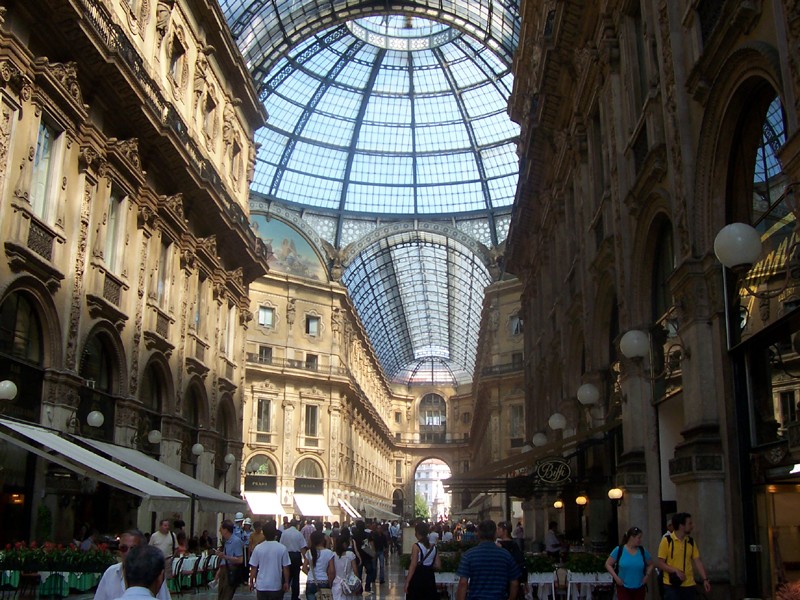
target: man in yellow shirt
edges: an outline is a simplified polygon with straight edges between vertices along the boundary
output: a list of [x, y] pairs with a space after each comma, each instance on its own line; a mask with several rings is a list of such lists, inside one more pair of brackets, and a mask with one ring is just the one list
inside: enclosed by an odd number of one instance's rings
[[[672, 517], [673, 531], [669, 536], [662, 537], [659, 547], [656, 565], [663, 574], [664, 590], [664, 600], [687, 600], [694, 599], [696, 595], [696, 583], [703, 585], [705, 592], [709, 593], [711, 589], [702, 560], [696, 543], [690, 535], [693, 528], [693, 523], [690, 513], [677, 513]], [[694, 575], [695, 569], [700, 576], [699, 580], [695, 580]]]

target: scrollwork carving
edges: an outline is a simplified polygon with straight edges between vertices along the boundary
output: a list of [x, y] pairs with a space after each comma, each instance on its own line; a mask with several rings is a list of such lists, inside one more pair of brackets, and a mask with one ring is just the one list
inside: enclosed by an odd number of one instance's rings
[[82, 95], [77, 77], [77, 63], [73, 61], [64, 63], [50, 63], [47, 67], [50, 72], [57, 81], [66, 89], [68, 93], [78, 104], [83, 105]]
[[136, 168], [141, 170], [141, 162], [140, 158], [137, 138], [131, 138], [127, 140], [118, 140], [112, 145]]
[[174, 0], [158, 0], [156, 11], [156, 28], [158, 35], [158, 43], [161, 44], [166, 34], [171, 19], [172, 11], [174, 4]]

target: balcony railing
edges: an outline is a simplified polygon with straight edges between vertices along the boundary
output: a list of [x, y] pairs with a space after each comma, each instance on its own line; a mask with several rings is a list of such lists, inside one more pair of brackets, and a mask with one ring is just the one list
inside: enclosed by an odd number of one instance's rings
[[440, 444], [468, 444], [470, 439], [462, 433], [456, 434], [449, 433], [445, 434], [422, 434], [418, 433], [410, 434], [395, 433], [395, 444], [429, 444], [433, 445]]
[[485, 376], [496, 375], [519, 371], [523, 370], [524, 366], [524, 362], [513, 362], [503, 364], [487, 366], [482, 369], [481, 374]]
[[308, 362], [302, 359], [281, 359], [262, 356], [256, 353], [247, 353], [247, 362], [270, 366], [278, 368], [287, 368], [315, 372], [324, 374], [345, 375], [348, 373], [346, 367], [328, 366], [321, 365], [317, 362]]

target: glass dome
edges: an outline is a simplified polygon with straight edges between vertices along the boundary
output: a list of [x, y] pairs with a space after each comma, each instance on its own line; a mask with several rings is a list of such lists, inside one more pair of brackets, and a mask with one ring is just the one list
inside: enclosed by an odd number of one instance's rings
[[251, 191], [256, 196], [326, 212], [429, 218], [446, 214], [509, 213], [514, 197], [518, 176], [517, 139], [520, 128], [506, 114], [512, 83], [511, 71], [488, 46], [449, 26], [415, 16], [367, 17], [335, 26], [303, 41], [276, 64], [262, 85], [262, 98], [269, 115], [268, 124], [255, 135], [260, 147]]

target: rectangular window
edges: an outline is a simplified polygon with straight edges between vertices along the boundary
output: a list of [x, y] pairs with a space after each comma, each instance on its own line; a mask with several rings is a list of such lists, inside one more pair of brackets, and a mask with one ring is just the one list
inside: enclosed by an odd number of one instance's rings
[[511, 332], [513, 336], [519, 335], [523, 333], [523, 324], [522, 319], [516, 315], [511, 317]]
[[402, 413], [399, 411], [395, 411], [394, 415], [395, 423], [400, 424], [402, 419]]
[[34, 158], [32, 179], [29, 197], [33, 213], [44, 221], [47, 217], [47, 212], [51, 199], [52, 190], [55, 177], [54, 171], [55, 163], [55, 147], [59, 134], [55, 129], [41, 120], [39, 127]]
[[268, 444], [272, 442], [272, 435], [271, 431], [272, 427], [271, 415], [272, 403], [270, 399], [257, 399], [256, 414], [256, 442]]
[[106, 268], [112, 273], [116, 273], [118, 268], [119, 257], [121, 253], [121, 247], [124, 242], [124, 213], [122, 208], [123, 196], [113, 185], [108, 202], [106, 216], [106, 235], [104, 253], [104, 257]]
[[258, 354], [259, 358], [259, 362], [263, 364], [271, 364], [273, 359], [273, 348], [270, 346], [265, 346], [261, 345], [263, 346], [259, 346], [259, 352]]
[[162, 239], [161, 250], [159, 258], [157, 278], [157, 290], [156, 297], [158, 304], [163, 307], [167, 300], [167, 289], [170, 276], [170, 270], [172, 245], [167, 239]]
[[797, 405], [795, 401], [795, 392], [793, 391], [780, 392], [782, 427], [786, 427], [790, 423], [797, 421]]
[[176, 85], [180, 85], [185, 58], [185, 50], [177, 36], [174, 36], [171, 50], [170, 63], [170, 68], [169, 72], [172, 79]]
[[256, 428], [258, 432], [271, 432], [271, 400], [269, 399], [260, 398], [257, 402]]
[[395, 477], [398, 481], [402, 479], [402, 460], [395, 460]]
[[641, 13], [641, 8], [638, 2], [634, 3], [636, 12], [633, 16], [634, 32], [637, 69], [637, 79], [636, 84], [639, 97], [637, 99], [639, 108], [643, 105], [648, 95], [648, 80], [647, 75], [646, 52], [643, 19]]
[[264, 327], [270, 328], [274, 327], [274, 316], [275, 318], [274, 308], [264, 306], [260, 306], [258, 310], [258, 325]]
[[310, 370], [314, 370], [314, 371], [318, 370], [318, 355], [308, 353], [310, 354], [306, 354], [305, 364], [305, 368]]
[[221, 334], [223, 345], [222, 352], [229, 358], [231, 358], [234, 350], [235, 345], [236, 325], [235, 327], [236, 311], [236, 305], [229, 305], [227, 312], [224, 316], [225, 321], [225, 326], [224, 330]]
[[207, 312], [207, 298], [208, 284], [207, 279], [201, 275], [198, 279], [197, 296], [195, 306], [195, 328], [197, 333], [200, 334], [204, 325]]
[[512, 366], [515, 368], [522, 368], [523, 364], [523, 354], [518, 352], [514, 352], [516, 353], [512, 353]]
[[306, 334], [307, 334], [313, 337], [318, 337], [320, 329], [320, 318], [315, 316], [306, 316]]
[[464, 412], [461, 417], [463, 423], [465, 424], [469, 424], [471, 420], [471, 413], [469, 412]]
[[509, 407], [509, 436], [511, 440], [511, 447], [520, 447], [523, 445], [524, 429], [524, 407], [521, 405], [513, 405]]
[[314, 405], [307, 405], [305, 409], [305, 446], [318, 446], [318, 406]]

